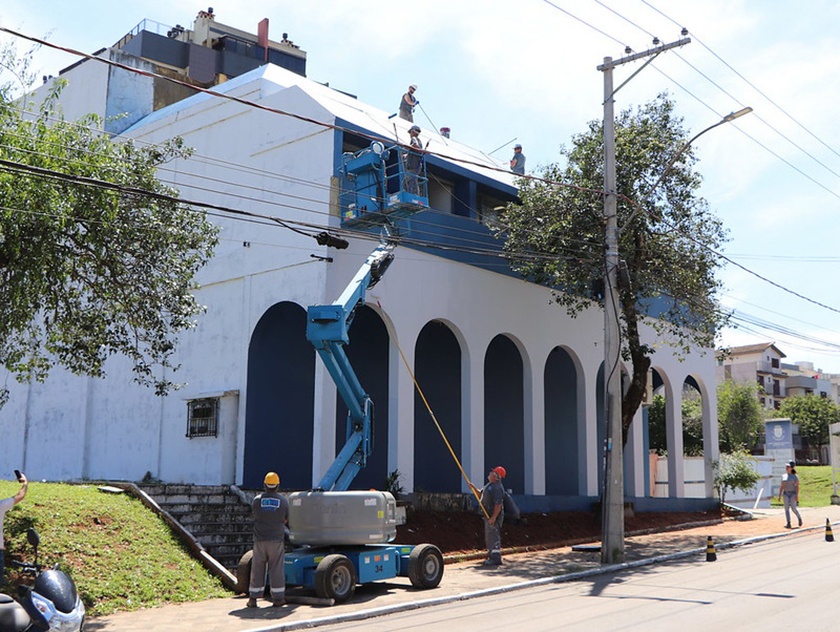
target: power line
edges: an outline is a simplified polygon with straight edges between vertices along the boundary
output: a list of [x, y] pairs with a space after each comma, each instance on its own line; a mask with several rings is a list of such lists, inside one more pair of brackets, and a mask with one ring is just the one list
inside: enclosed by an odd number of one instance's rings
[[[833, 148], [817, 135], [812, 132], [794, 117], [785, 110], [731, 65], [722, 58], [699, 38], [694, 35], [694, 38], [698, 43], [748, 85], [793, 122], [807, 133], [815, 140], [837, 156], [840, 157], [840, 152]], [[639, 0], [658, 13], [678, 26], [681, 25], [646, 0]]]
[[[345, 132], [372, 141], [381, 141], [382, 137], [369, 134], [357, 129], [351, 129], [295, 113], [268, 106], [213, 89], [199, 87], [173, 77], [132, 67], [109, 59], [88, 54], [68, 47], [64, 47], [45, 40], [0, 26], [0, 31], [48, 47], [137, 74], [165, 81], [203, 93], [221, 98], [267, 112], [293, 118], [314, 125], [337, 131]], [[508, 169], [503, 169], [493, 164], [484, 163], [425, 149], [423, 153], [454, 162], [508, 175], [513, 173]], [[605, 196], [605, 192], [599, 189], [586, 189], [570, 183], [550, 182], [552, 184], [590, 192]], [[535, 176], [514, 174], [521, 178], [546, 181]], [[394, 143], [405, 149], [412, 150], [410, 145], [398, 141]]]
[[[0, 31], [37, 43], [79, 56], [117, 67], [127, 71], [176, 83], [202, 92], [266, 111], [291, 117], [299, 120], [331, 129], [350, 133], [365, 138], [378, 140], [378, 138], [356, 130], [347, 130], [339, 126], [267, 106], [213, 90], [197, 87], [173, 78], [135, 68], [107, 59], [86, 54], [76, 50], [56, 45], [12, 30], [1, 26]], [[727, 261], [762, 280], [802, 299], [835, 312], [840, 312], [836, 309], [787, 288], [731, 260], [703, 244], [697, 243]], [[509, 173], [508, 171], [492, 166], [434, 152], [426, 152], [428, 154], [494, 171]], [[603, 190], [593, 189], [531, 176], [524, 177], [553, 185], [567, 187], [582, 191], [605, 195]], [[543, 0], [549, 5], [581, 22], [613, 40], [619, 41], [599, 29], [566, 11], [548, 0]], [[215, 206], [197, 202], [197, 205], [209, 208]], [[228, 211], [252, 215], [243, 211]], [[300, 225], [307, 225], [303, 222], [294, 222]], [[628, 199], [631, 204], [637, 205]], [[660, 218], [663, 223], [669, 224]], [[648, 212], [653, 217], [657, 216]]]
[[[257, 198], [235, 193], [229, 190], [214, 189], [207, 186], [207, 182], [214, 182], [264, 193], [264, 188], [212, 177], [206, 174], [198, 174], [188, 171], [178, 170], [164, 165], [160, 165], [155, 168], [159, 171], [170, 172], [181, 177], [195, 178], [200, 179], [203, 191], [250, 202], [271, 205], [275, 203], [262, 197]], [[475, 240], [464, 237], [451, 237], [466, 243], [483, 245], [486, 235], [472, 229], [450, 226], [449, 230], [473, 236]], [[86, 165], [86, 163], [69, 158], [50, 155], [27, 148], [0, 144], [0, 146], [12, 150], [53, 159], [58, 158], [69, 164]], [[43, 141], [47, 145], [77, 152], [81, 151], [89, 155], [102, 158], [113, 158], [110, 155], [59, 143]], [[263, 173], [283, 179], [292, 179], [296, 182], [329, 190], [332, 186], [273, 172], [263, 171]], [[286, 193], [272, 192], [280, 196], [319, 205], [330, 206], [329, 201]], [[437, 224], [415, 217], [412, 221], [412, 232], [433, 236], [435, 232], [418, 230], [416, 226], [426, 226], [437, 229]], [[64, 121], [58, 118], [48, 117], [52, 120], [86, 131], [101, 132], [100, 128], [80, 125]], [[329, 211], [320, 211], [315, 209], [277, 203], [283, 206], [297, 210], [330, 216]], [[452, 193], [452, 197], [477, 216], [481, 214], [477, 209], [472, 207]], [[176, 188], [192, 185], [180, 181], [160, 179], [165, 183]], [[566, 249], [569, 254], [579, 258], [588, 254], [588, 251], [577, 251]], [[250, 169], [242, 165], [222, 160], [224, 164], [240, 167], [243, 172], [250, 173]], [[572, 239], [568, 241], [591, 248], [592, 242]], [[428, 207], [427, 211], [442, 216], [448, 216], [451, 214]], [[431, 172], [430, 176], [443, 188], [447, 187]], [[503, 229], [511, 228], [498, 220], [493, 220]], [[147, 145], [164, 150], [163, 146], [141, 141]], [[18, 138], [27, 138], [10, 132], [9, 135]], [[385, 200], [377, 195], [376, 200], [382, 204]], [[211, 163], [216, 159], [205, 156]], [[119, 169], [106, 167], [104, 169], [112, 169], [119, 173]], [[463, 218], [468, 221], [473, 218]], [[28, 113], [25, 109], [20, 112]]]

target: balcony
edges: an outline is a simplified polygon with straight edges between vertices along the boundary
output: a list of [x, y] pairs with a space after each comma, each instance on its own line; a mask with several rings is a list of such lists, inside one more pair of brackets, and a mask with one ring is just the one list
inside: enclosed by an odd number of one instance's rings
[[756, 371], [759, 373], [781, 376], [785, 376], [787, 375], [784, 370], [780, 367], [780, 363], [778, 361], [766, 360], [756, 361]]

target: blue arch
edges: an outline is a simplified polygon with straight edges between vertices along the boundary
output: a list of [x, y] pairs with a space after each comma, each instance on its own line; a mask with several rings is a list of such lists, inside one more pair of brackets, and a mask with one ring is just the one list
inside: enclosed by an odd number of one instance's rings
[[280, 474], [282, 487], [288, 489], [307, 489], [311, 487], [312, 472], [315, 351], [305, 337], [306, 313], [302, 307], [290, 302], [282, 302], [274, 305], [265, 312], [254, 329], [249, 346], [243, 482], [244, 488], [257, 489], [262, 487], [264, 475], [271, 470]]
[[559, 347], [554, 347], [547, 358], [544, 371], [545, 411], [546, 493], [550, 495], [578, 495], [579, 485], [578, 444], [578, 420], [577, 371], [571, 356], [564, 350]]
[[[415, 351], [415, 376], [455, 454], [461, 458], [461, 348], [454, 334], [447, 325], [438, 320], [426, 324], [418, 336]], [[414, 489], [430, 492], [459, 492], [461, 475], [427, 409], [419, 393], [415, 389], [414, 412]]]
[[[349, 331], [350, 344], [345, 347], [347, 356], [362, 386], [371, 398], [374, 408], [373, 433], [373, 450], [366, 467], [362, 468], [351, 485], [351, 489], [383, 489], [387, 475], [388, 445], [389, 349], [389, 337], [386, 326], [376, 312], [367, 306], [358, 308]], [[347, 419], [347, 407], [337, 394], [336, 416], [336, 453], [342, 448], [346, 441]]]
[[524, 493], [524, 372], [523, 361], [519, 350], [510, 338], [500, 334], [493, 339], [488, 347], [484, 364], [484, 413], [485, 417], [484, 446], [485, 470], [501, 464], [507, 469], [507, 477], [504, 481], [504, 486], [518, 494]]

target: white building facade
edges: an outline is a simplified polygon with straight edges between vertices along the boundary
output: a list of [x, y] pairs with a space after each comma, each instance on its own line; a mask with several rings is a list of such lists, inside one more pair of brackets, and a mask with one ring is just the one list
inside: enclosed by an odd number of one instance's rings
[[[382, 487], [386, 475], [398, 469], [406, 491], [461, 492], [467, 488], [415, 389], [404, 356], [471, 480], [482, 481], [488, 468], [501, 464], [509, 471], [505, 485], [543, 509], [582, 508], [599, 495], [602, 473], [603, 313], [595, 307], [573, 319], [551, 302], [549, 290], [511, 275], [501, 258], [480, 251], [499, 247], [485, 225], [493, 208], [516, 197], [509, 176], [441, 155], [497, 166], [477, 151], [423, 129], [424, 142], [431, 139], [429, 165], [432, 209], [407, 220], [403, 235], [414, 244], [400, 246], [385, 278], [370, 292], [351, 329], [348, 354], [377, 408], [374, 454], [353, 487]], [[21, 466], [34, 480], [141, 479], [147, 474], [168, 482], [258, 486], [266, 470], [278, 471], [286, 488], [307, 489], [321, 477], [343, 443], [345, 414], [333, 383], [305, 338], [306, 306], [334, 301], [378, 242], [378, 235], [353, 235], [348, 250], [336, 251], [266, 219], [245, 220], [222, 213], [212, 219], [222, 230], [214, 259], [199, 274], [198, 300], [208, 308], [195, 329], [181, 335], [176, 360], [183, 367], [170, 378], [185, 385], [165, 398], [133, 383], [127, 361], [110, 360], [105, 379], [72, 376], [57, 369], [45, 384], [10, 385], [11, 399], [0, 412], [3, 434], [0, 461]], [[409, 123], [274, 64], [262, 65], [213, 88], [273, 111], [207, 94], [196, 94], [159, 109], [149, 105], [157, 87], [154, 80], [88, 60], [66, 72], [65, 109], [68, 118], [90, 112], [108, 113], [104, 103], [119, 103], [129, 114], [123, 136], [154, 144], [179, 135], [196, 152], [192, 158], [164, 166], [158, 176], [178, 187], [183, 198], [338, 229], [337, 176], [343, 153], [364, 147], [367, 134], [407, 144]], [[712, 498], [710, 463], [717, 455], [714, 352], [706, 349], [679, 359], [646, 328], [646, 341], [659, 343], [652, 364], [666, 395], [669, 455], [668, 498], [675, 508], [686, 497], [680, 410], [684, 382], [689, 381], [702, 395], [706, 501]], [[626, 496], [640, 503], [651, 497], [645, 421], [640, 409], [625, 447]], [[126, 52], [106, 50], [102, 55], [127, 59]]]

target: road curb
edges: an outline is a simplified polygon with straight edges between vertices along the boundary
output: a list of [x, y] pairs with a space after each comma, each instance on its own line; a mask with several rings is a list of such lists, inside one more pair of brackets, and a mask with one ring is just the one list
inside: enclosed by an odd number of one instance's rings
[[[444, 597], [428, 599], [330, 616], [251, 629], [247, 632], [276, 632], [298, 630], [348, 622], [364, 620], [370, 618], [482, 597], [506, 593], [546, 585], [570, 582], [600, 575], [648, 566], [706, 553], [706, 546], [693, 549], [581, 571], [501, 586]], [[815, 526], [774, 534], [764, 535], [716, 545], [719, 551], [824, 529], [824, 526]], [[840, 521], [831, 524], [838, 525]]]

